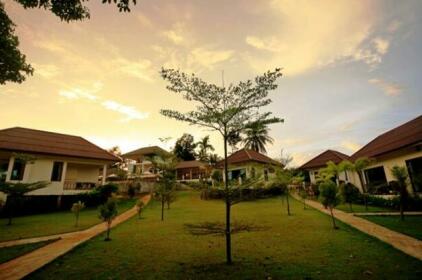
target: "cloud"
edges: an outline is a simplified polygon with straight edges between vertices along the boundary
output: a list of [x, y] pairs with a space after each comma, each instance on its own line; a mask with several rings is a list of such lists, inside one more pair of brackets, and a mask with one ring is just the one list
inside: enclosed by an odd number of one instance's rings
[[167, 38], [169, 40], [173, 43], [177, 45], [181, 45], [181, 44], [186, 42], [185, 39], [186, 36], [187, 38], [187, 32], [184, 25], [184, 24], [180, 23], [180, 22], [173, 25], [172, 29], [166, 30], [161, 33], [163, 37]]
[[126, 118], [122, 120], [124, 121], [139, 120], [145, 119], [150, 115], [147, 113], [141, 112], [134, 108], [134, 107], [123, 105], [119, 103], [112, 100], [107, 100], [101, 103], [101, 105], [107, 109], [110, 110], [115, 111], [126, 116]]
[[211, 68], [216, 64], [227, 60], [231, 58], [233, 54], [233, 50], [215, 50], [204, 48], [195, 48], [194, 50], [193, 48], [190, 58], [191, 62], [195, 62], [200, 64], [205, 67]]
[[95, 94], [103, 88], [103, 84], [100, 82], [95, 82], [89, 89], [77, 87], [69, 89], [65, 89], [59, 90], [59, 96], [63, 97], [71, 101], [84, 100], [97, 104], [101, 105], [105, 109], [117, 112], [125, 116], [121, 121], [141, 120], [146, 119], [150, 113], [142, 112], [131, 106], [125, 105], [113, 100], [108, 99], [106, 100]]
[[32, 63], [34, 68], [35, 68], [35, 74], [40, 76], [46, 79], [50, 79], [56, 77], [60, 72], [59, 68], [56, 65], [52, 64], [42, 64]]
[[152, 66], [152, 64], [150, 60], [144, 59], [140, 59], [137, 61], [130, 61], [126, 59], [122, 58], [117, 58], [119, 59], [115, 59], [112, 63], [118, 70], [119, 71], [128, 75], [132, 77], [138, 78], [142, 80], [150, 82], [153, 81]]
[[369, 83], [374, 85], [378, 87], [383, 90], [384, 94], [388, 96], [396, 96], [400, 95], [403, 91], [404, 88], [400, 85], [398, 83], [385, 81], [386, 80], [380, 79], [375, 78], [373, 79], [368, 80]]
[[400, 27], [402, 23], [398, 20], [395, 20], [391, 22], [387, 28], [387, 30], [388, 32], [393, 33], [397, 31]]
[[279, 22], [273, 22], [275, 26], [281, 26], [274, 32], [272, 28], [270, 35], [264, 31], [260, 33], [250, 33], [245, 36], [245, 43], [253, 49], [243, 54], [244, 58], [254, 68], [261, 71], [275, 66], [284, 68], [286, 75], [297, 75], [312, 70], [343, 62], [361, 61], [369, 65], [372, 70], [382, 61], [382, 56], [388, 52], [389, 42], [386, 38], [372, 38], [373, 33], [376, 22], [375, 9], [371, 9], [371, 3], [359, 1], [352, 2], [343, 0], [335, 1], [319, 1], [317, 5], [311, 5], [306, 1], [300, 1], [274, 0], [270, 6], [271, 10], [267, 12], [276, 14]]
[[352, 151], [350, 152], [355, 152], [361, 148], [362, 147], [361, 145], [351, 141], [344, 141], [341, 143], [341, 147], [345, 148], [346, 149]]

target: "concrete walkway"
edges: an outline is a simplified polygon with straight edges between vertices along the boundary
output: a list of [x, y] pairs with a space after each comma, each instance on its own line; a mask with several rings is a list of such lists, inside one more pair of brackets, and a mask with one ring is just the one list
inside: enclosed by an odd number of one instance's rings
[[[416, 239], [412, 237], [402, 234], [379, 225], [371, 222], [365, 219], [357, 217], [351, 213], [347, 213], [340, 210], [334, 209], [333, 211], [335, 218], [361, 231], [389, 244], [399, 250], [422, 261], [422, 241]], [[322, 204], [316, 201], [306, 200], [306, 204], [330, 216], [330, 212], [322, 206]], [[293, 197], [300, 201], [303, 200], [296, 195], [292, 194]]]
[[[68, 233], [55, 236], [61, 239], [22, 256], [2, 264], [0, 264], [0, 278], [3, 280], [20, 279], [49, 263], [60, 256], [68, 252], [80, 244], [92, 238], [105, 231], [106, 227], [105, 223], [101, 223], [82, 231]], [[114, 227], [137, 214], [136, 206], [118, 216], [113, 220], [112, 227]], [[150, 201], [151, 195], [141, 197], [145, 205]], [[39, 239], [40, 242], [43, 237], [33, 239]], [[47, 237], [51, 239], [51, 235]]]
[[[400, 212], [355, 212], [353, 213], [349, 213], [357, 216], [400, 216]], [[414, 211], [416, 212], [404, 212], [404, 215], [407, 216], [422, 216], [422, 212], [418, 212]]]

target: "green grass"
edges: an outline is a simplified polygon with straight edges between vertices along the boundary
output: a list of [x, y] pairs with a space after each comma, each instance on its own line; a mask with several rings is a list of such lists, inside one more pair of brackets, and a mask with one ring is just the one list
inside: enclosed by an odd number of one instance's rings
[[359, 216], [361, 217], [385, 227], [398, 232], [411, 236], [420, 240], [422, 240], [422, 216], [405, 216], [405, 220], [403, 222], [400, 218], [400, 216]]
[[[80, 212], [79, 224], [78, 228], [74, 226], [75, 222], [75, 216], [71, 211], [32, 215], [13, 218], [12, 225], [8, 226], [7, 223], [8, 219], [0, 219], [0, 241], [14, 240], [18, 239], [43, 236], [82, 230], [101, 222], [101, 221], [98, 217], [98, 212], [96, 208], [87, 208]], [[118, 202], [118, 206], [119, 214], [134, 206], [135, 202], [135, 199], [125, 199]]]
[[223, 201], [201, 201], [197, 192], [182, 192], [172, 205], [172, 209], [165, 212], [165, 222], [160, 221], [160, 205], [156, 202], [151, 202], [144, 211], [142, 220], [135, 217], [113, 229], [111, 233], [112, 242], [103, 242], [103, 234], [91, 240], [31, 275], [29, 279], [208, 279], [282, 279], [288, 278], [299, 279], [422, 279], [422, 262], [406, 255], [383, 243], [339, 222], [340, 230], [333, 230], [329, 216], [311, 209], [304, 210], [301, 203], [290, 198], [293, 216], [287, 216], [280, 198], [275, 198], [237, 204], [232, 209], [233, 220], [252, 223], [265, 229], [260, 231], [243, 232], [232, 235], [233, 265], [228, 267], [225, 263], [225, 237], [217, 235], [194, 236], [186, 231], [185, 224], [224, 221], [225, 212]]
[[[368, 205], [368, 210], [366, 210], [365, 205], [357, 204], [352, 204], [352, 206], [353, 212], [357, 213], [368, 212], [395, 212], [396, 210], [374, 206], [372, 206]], [[346, 212], [351, 213], [349, 204], [341, 204], [337, 206], [336, 209]]]
[[23, 255], [37, 249], [42, 247], [54, 241], [56, 241], [56, 238], [55, 240], [51, 240], [34, 243], [14, 246], [2, 248], [0, 248], [0, 263], [3, 263]]

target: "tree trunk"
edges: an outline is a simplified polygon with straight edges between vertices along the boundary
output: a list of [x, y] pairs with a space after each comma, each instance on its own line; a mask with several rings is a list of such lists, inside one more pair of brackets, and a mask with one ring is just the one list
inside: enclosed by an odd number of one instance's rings
[[224, 182], [225, 188], [226, 218], [226, 233], [225, 231], [226, 239], [226, 260], [227, 264], [232, 264], [231, 247], [231, 233], [230, 220], [230, 216], [231, 204], [229, 195], [228, 178], [228, 171], [227, 150], [227, 133], [225, 129], [224, 140]]
[[362, 188], [364, 201], [365, 207], [365, 211], [368, 211], [367, 198], [366, 186], [364, 184], [361, 171], [356, 172], [358, 173], [359, 180]]
[[105, 241], [107, 241], [111, 240], [110, 237], [110, 231], [111, 225], [111, 221], [107, 221], [107, 231]]
[[338, 227], [336, 225], [335, 219], [333, 213], [333, 207], [328, 207], [330, 210], [331, 215], [332, 219], [333, 227], [334, 229], [338, 229]]
[[162, 203], [161, 207], [162, 205], [161, 210], [161, 221], [165, 220], [164, 219], [164, 211], [165, 201], [164, 196], [162, 196], [162, 200], [161, 203], [162, 201], [161, 205]]
[[290, 212], [289, 197], [289, 192], [287, 187], [286, 191], [287, 189], [286, 195], [287, 209], [288, 216], [292, 215], [291, 214]]

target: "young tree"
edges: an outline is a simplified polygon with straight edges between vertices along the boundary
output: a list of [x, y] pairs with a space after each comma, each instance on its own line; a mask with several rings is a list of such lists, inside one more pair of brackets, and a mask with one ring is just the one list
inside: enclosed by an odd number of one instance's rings
[[276, 176], [274, 181], [278, 184], [282, 186], [285, 190], [286, 201], [287, 211], [288, 216], [292, 215], [291, 214], [290, 210], [289, 195], [289, 185], [292, 181], [293, 176], [290, 170], [284, 169], [282, 170], [277, 170], [276, 172]]
[[195, 149], [197, 145], [194, 141], [194, 137], [190, 134], [184, 133], [176, 142], [174, 147], [173, 152], [176, 156], [178, 158], [181, 160], [186, 161], [195, 160], [196, 156]]
[[258, 121], [249, 124], [244, 130], [244, 137], [243, 142], [246, 149], [251, 149], [257, 152], [266, 153], [266, 149], [265, 147], [267, 143], [273, 144], [273, 138], [269, 136], [269, 130], [268, 126]]
[[334, 216], [333, 211], [334, 208], [338, 205], [340, 201], [338, 188], [336, 184], [330, 180], [323, 182], [320, 185], [320, 194], [321, 202], [324, 206], [330, 210], [330, 213], [332, 218], [333, 228], [335, 229], [339, 229], [336, 225]]
[[109, 197], [106, 203], [105, 203], [99, 207], [99, 218], [106, 222], [107, 231], [106, 234], [105, 241], [110, 241], [110, 231], [112, 222], [117, 215], [118, 214], [117, 205], [116, 201], [114, 197]]
[[73, 203], [71, 210], [75, 215], [75, 227], [78, 227], [79, 217], [80, 211], [85, 208], [85, 204], [83, 202], [79, 201], [75, 203]]
[[368, 192], [367, 187], [364, 182], [363, 179], [363, 172], [367, 167], [373, 163], [373, 160], [370, 159], [365, 157], [362, 157], [355, 160], [353, 165], [352, 168], [358, 175], [359, 179], [362, 189], [365, 207], [365, 210], [368, 211], [368, 207], [367, 200]]
[[174, 155], [163, 156], [157, 156], [152, 158], [151, 160], [156, 167], [159, 171], [160, 176], [158, 181], [154, 189], [154, 194], [155, 198], [161, 202], [161, 220], [164, 221], [164, 209], [166, 202], [170, 205], [171, 201], [169, 203], [171, 196], [174, 191], [176, 180], [175, 168], [177, 164], [177, 159]]
[[393, 176], [396, 180], [399, 188], [400, 200], [400, 214], [401, 220], [404, 220], [404, 208], [405, 210], [408, 195], [407, 186], [407, 182], [408, 176], [407, 172], [406, 167], [396, 165], [391, 168], [391, 172]]
[[138, 215], [139, 220], [141, 217], [141, 213], [144, 207], [145, 206], [143, 201], [140, 198], [136, 203], [136, 207]]
[[188, 75], [177, 70], [169, 69], [162, 69], [161, 74], [162, 78], [170, 83], [166, 89], [181, 94], [186, 100], [195, 102], [197, 106], [196, 110], [184, 113], [173, 110], [162, 110], [161, 113], [165, 116], [199, 126], [218, 131], [222, 137], [224, 145], [224, 181], [226, 212], [226, 255], [228, 264], [232, 264], [231, 249], [231, 238], [230, 217], [231, 199], [229, 195], [228, 169], [227, 162], [227, 144], [230, 133], [238, 133], [242, 131], [251, 123], [258, 121], [267, 124], [282, 122], [283, 120], [275, 117], [271, 117], [271, 112], [260, 113], [259, 109], [271, 103], [271, 99], [268, 98], [268, 92], [277, 88], [276, 80], [282, 75], [280, 69], [273, 71], [269, 71], [263, 75], [255, 78], [255, 83], [250, 80], [226, 87], [207, 83], [194, 75]]
[[210, 144], [209, 135], [208, 135], [204, 137], [196, 144], [199, 148], [199, 151], [198, 156], [199, 160], [204, 161], [210, 162], [211, 156], [209, 155], [209, 151], [213, 151], [215, 150], [213, 146]]
[[[22, 83], [25, 79], [25, 75], [33, 75], [33, 68], [26, 61], [26, 56], [19, 51], [19, 42], [18, 38], [14, 33], [14, 29], [15, 25], [6, 13], [2, 0], [0, 3], [0, 74], [0, 84], [4, 84], [8, 82]], [[87, 2], [88, 0], [59, 1], [55, 0], [16, 0], [14, 1], [22, 5], [25, 9], [34, 8], [42, 8], [50, 11], [61, 19], [67, 22], [89, 18], [90, 15], [87, 7], [83, 5], [83, 2]], [[103, 0], [102, 3], [110, 3], [112, 2], [116, 4], [120, 12], [130, 12], [130, 0]], [[136, 4], [136, 0], [132, 0], [132, 4]]]
[[306, 210], [306, 200], [308, 195], [306, 189], [304, 188], [300, 188], [299, 193], [299, 194], [302, 199], [303, 205], [303, 209]]
[[34, 190], [46, 187], [48, 183], [46, 182], [24, 183], [8, 183], [4, 182], [0, 184], [0, 192], [6, 193], [7, 197], [6, 204], [6, 208], [8, 212], [8, 225], [12, 225], [12, 220], [15, 208], [17, 207], [19, 202], [23, 199], [24, 195], [29, 192]]
[[353, 212], [352, 203], [357, 199], [359, 195], [359, 191], [357, 187], [350, 183], [345, 183], [340, 185], [340, 193], [344, 202], [349, 204], [350, 211]]

